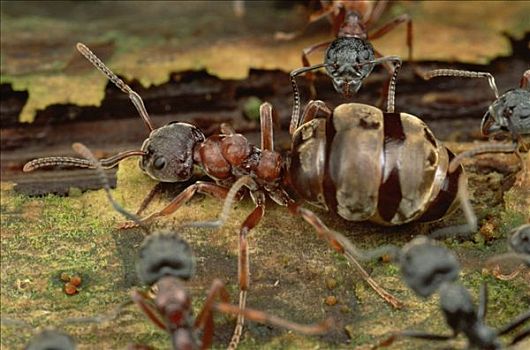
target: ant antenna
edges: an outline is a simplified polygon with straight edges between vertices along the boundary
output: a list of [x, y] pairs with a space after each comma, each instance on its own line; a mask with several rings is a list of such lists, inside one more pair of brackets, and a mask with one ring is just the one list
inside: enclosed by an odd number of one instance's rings
[[292, 135], [297, 128], [299, 123], [300, 117], [300, 95], [298, 87], [296, 81], [295, 77], [301, 74], [324, 67], [329, 66], [329, 65], [322, 63], [318, 64], [308, 67], [302, 67], [294, 70], [290, 73], [290, 77], [293, 90], [294, 98], [294, 102], [289, 130], [289, 133]]
[[[42, 167], [59, 166], [70, 166], [75, 167], [95, 169], [94, 164], [88, 160], [70, 157], [47, 157], [35, 159], [29, 162], [24, 165], [23, 170], [25, 172], [30, 172]], [[109, 169], [117, 165], [123, 159], [133, 156], [144, 156], [146, 152], [139, 150], [132, 150], [119, 153], [111, 157], [98, 160], [102, 168]]]
[[358, 67], [369, 64], [382, 64], [386, 61], [390, 61], [394, 62], [394, 70], [392, 76], [390, 80], [389, 85], [387, 96], [387, 113], [394, 113], [395, 106], [395, 102], [396, 82], [398, 73], [402, 65], [401, 57], [395, 56], [386, 56], [374, 60], [366, 61], [356, 65]]
[[124, 82], [118, 77], [95, 55], [88, 47], [81, 43], [77, 43], [76, 47], [79, 52], [110, 80], [122, 91], [127, 94], [128, 94], [130, 99], [142, 118], [144, 122], [150, 131], [153, 131], [155, 129], [153, 126], [142, 99], [131, 87]]
[[448, 69], [438, 69], [423, 73], [424, 79], [429, 80], [434, 77], [443, 76], [463, 77], [470, 78], [487, 78], [489, 83], [490, 87], [494, 93], [496, 99], [498, 99], [499, 95], [497, 87], [493, 75], [487, 72], [480, 72], [460, 70]]
[[147, 230], [141, 221], [139, 217], [129, 212], [116, 202], [113, 198], [110, 191], [110, 186], [106, 175], [103, 170], [103, 168], [100, 163], [86, 146], [81, 143], [74, 143], [72, 146], [73, 150], [88, 160], [96, 171], [107, 196], [107, 198], [115, 210], [121, 214], [128, 219], [133, 221], [145, 230]]

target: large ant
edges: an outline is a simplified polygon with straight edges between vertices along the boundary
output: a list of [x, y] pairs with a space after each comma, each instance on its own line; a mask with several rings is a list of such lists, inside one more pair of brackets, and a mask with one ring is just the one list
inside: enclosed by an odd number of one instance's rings
[[[274, 150], [272, 122], [272, 107], [268, 102], [260, 106], [261, 130], [261, 148], [251, 145], [245, 137], [226, 125], [221, 125], [221, 134], [206, 138], [198, 128], [185, 122], [173, 123], [154, 129], [140, 97], [108, 68], [84, 44], [77, 44], [78, 50], [123, 91], [128, 93], [151, 132], [140, 150], [128, 151], [100, 161], [104, 167], [114, 166], [127, 157], [141, 155], [140, 168], [158, 181], [173, 182], [186, 181], [191, 178], [194, 165], [200, 167], [215, 183], [199, 181], [185, 189], [164, 208], [141, 219], [139, 223], [146, 224], [158, 217], [172, 214], [198, 192], [225, 199], [225, 207], [229, 208], [236, 197], [248, 190], [256, 207], [243, 222], [239, 231], [239, 260], [240, 309], [244, 309], [249, 282], [248, 232], [259, 223], [264, 214], [266, 197], [287, 208], [290, 213], [302, 217], [338, 252], [342, 254], [359, 270], [363, 277], [377, 293], [394, 307], [400, 307], [402, 303], [378, 285], [357, 261], [345, 245], [346, 239], [323, 224], [314, 212], [301, 206], [302, 202], [293, 200], [293, 194], [297, 194], [302, 200], [335, 213], [349, 221], [369, 220], [384, 225], [399, 225], [413, 221], [432, 221], [440, 219], [453, 210], [458, 186], [457, 182], [461, 167], [452, 172], [446, 170], [453, 155], [433, 135], [426, 125], [418, 118], [406, 113], [385, 113], [372, 106], [352, 103], [340, 105], [333, 112], [321, 100], [308, 103], [301, 120], [294, 116], [291, 152], [284, 157]], [[83, 167], [93, 167], [92, 163], [84, 159], [57, 157], [51, 157], [28, 162], [24, 168], [28, 171], [44, 166], [65, 164]], [[394, 105], [395, 78], [389, 86], [389, 102]], [[138, 226], [134, 221], [124, 224], [124, 228]], [[218, 227], [223, 220], [213, 223]], [[145, 208], [145, 199], [140, 208]]]
[[[433, 334], [421, 331], [408, 330], [397, 332], [385, 340], [379, 343], [375, 348], [382, 346], [389, 346], [399, 337], [408, 337], [438, 341], [443, 341], [453, 339], [461, 333], [465, 335], [471, 348], [494, 350], [503, 348], [498, 336], [504, 335], [518, 327], [530, 319], [530, 310], [524, 312], [499, 330], [495, 330], [484, 323], [487, 309], [487, 284], [481, 285], [479, 305], [477, 309], [468, 290], [458, 283], [460, 266], [454, 254], [448, 249], [423, 236], [415, 238], [401, 249], [392, 246], [380, 248], [370, 254], [358, 252], [359, 256], [370, 256], [379, 255], [383, 252], [389, 252], [398, 263], [404, 281], [418, 296], [426, 298], [436, 293], [439, 294], [441, 309], [445, 317], [447, 325], [452, 329], [452, 335], [445, 335]], [[530, 330], [524, 330], [513, 338], [512, 345], [530, 335]]]
[[[177, 350], [196, 349], [208, 349], [212, 344], [214, 328], [213, 312], [217, 311], [242, 317], [261, 323], [266, 323], [296, 331], [308, 335], [323, 334], [333, 326], [332, 318], [315, 325], [302, 325], [288, 321], [261, 311], [247, 308], [243, 309], [229, 303], [229, 295], [220, 279], [215, 279], [210, 288], [206, 299], [201, 310], [197, 316], [193, 318], [191, 298], [184, 283], [194, 276], [195, 261], [189, 244], [174, 232], [159, 231], [152, 234], [145, 239], [140, 249], [137, 264], [138, 277], [143, 284], [151, 286], [157, 292], [153, 301], [146, 293], [136, 290], [132, 292], [132, 299], [155, 325], [170, 334], [173, 349]], [[130, 219], [138, 220], [134, 215], [129, 213], [114, 201], [110, 192], [110, 187], [100, 163], [86, 146], [77, 143], [73, 145], [75, 151], [91, 162], [98, 173], [109, 200], [115, 209]], [[233, 350], [237, 347], [241, 333], [236, 333], [233, 337], [228, 348]]]
[[[303, 67], [293, 70], [290, 74], [294, 95], [293, 115], [298, 119], [300, 100], [298, 88], [295, 77], [306, 72], [306, 77], [310, 80], [311, 96], [316, 97], [313, 82], [314, 78], [310, 72], [317, 69], [324, 68], [331, 79], [335, 90], [346, 97], [356, 93], [360, 88], [364, 79], [370, 74], [376, 64], [383, 64], [394, 80], [401, 66], [401, 59], [396, 56], [384, 56], [374, 49], [370, 41], [381, 37], [401, 23], [407, 23], [407, 41], [409, 61], [412, 61], [412, 20], [408, 14], [401, 15], [372, 33], [367, 32], [369, 28], [381, 15], [388, 1], [369, 2], [365, 1], [337, 1], [323, 9], [323, 14], [333, 14], [333, 26], [336, 39], [317, 44], [303, 49], [302, 54]], [[327, 48], [324, 57], [324, 62], [312, 66], [309, 61], [308, 57], [314, 50]], [[388, 112], [394, 112], [393, 102], [387, 96]], [[292, 122], [290, 130], [292, 134], [295, 126]]]

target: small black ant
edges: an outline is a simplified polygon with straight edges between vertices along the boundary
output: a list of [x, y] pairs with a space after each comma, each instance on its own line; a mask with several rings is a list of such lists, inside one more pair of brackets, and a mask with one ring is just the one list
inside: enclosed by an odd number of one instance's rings
[[[419, 236], [408, 243], [400, 250], [393, 246], [380, 248], [377, 252], [389, 251], [397, 261], [406, 284], [419, 296], [425, 298], [438, 292], [440, 299], [440, 306], [448, 325], [454, 333], [450, 335], [431, 334], [426, 332], [409, 330], [397, 332], [374, 347], [390, 346], [399, 337], [409, 337], [429, 340], [442, 341], [453, 339], [461, 333], [465, 335], [468, 340], [470, 347], [490, 350], [499, 349], [503, 347], [498, 337], [512, 331], [530, 319], [530, 310], [524, 312], [499, 330], [495, 330], [484, 323], [487, 310], [487, 284], [482, 285], [479, 294], [479, 304], [478, 309], [474, 306], [471, 293], [458, 282], [460, 266], [455, 256], [450, 250], [423, 236]], [[511, 345], [517, 343], [530, 334], [529, 330], [524, 330], [513, 338]], [[373, 252], [371, 256], [377, 254]]]
[[[381, 37], [401, 23], [407, 23], [407, 41], [409, 61], [412, 61], [412, 20], [408, 14], [404, 14], [394, 19], [374, 32], [368, 34], [368, 29], [381, 15], [388, 1], [379, 1], [375, 4], [364, 1], [339, 1], [325, 9], [324, 13], [331, 13], [336, 12], [333, 17], [335, 40], [321, 43], [303, 49], [302, 54], [303, 67], [293, 70], [290, 74], [294, 95], [294, 101], [293, 114], [297, 120], [300, 110], [300, 100], [298, 87], [295, 78], [304, 72], [311, 83], [311, 97], [316, 97], [313, 82], [313, 77], [310, 72], [317, 69], [324, 68], [331, 79], [335, 90], [346, 97], [356, 93], [360, 88], [364, 80], [372, 71], [376, 64], [383, 64], [391, 74], [391, 80], [394, 80], [401, 66], [401, 59], [397, 56], [384, 56], [374, 49], [369, 41]], [[327, 48], [324, 57], [324, 62], [319, 64], [311, 65], [307, 56], [314, 51], [323, 48]], [[387, 112], [394, 112], [393, 101], [387, 100]], [[290, 132], [294, 131], [296, 123], [291, 123]]]
[[[217, 311], [238, 316], [238, 325], [233, 335], [228, 348], [233, 349], [237, 348], [241, 335], [243, 318], [262, 323], [266, 323], [296, 331], [303, 334], [311, 335], [322, 334], [329, 330], [333, 325], [332, 319], [327, 319], [319, 324], [311, 325], [300, 325], [261, 311], [247, 308], [243, 309], [229, 303], [229, 295], [221, 280], [217, 279], [213, 281], [201, 310], [197, 316], [193, 317], [191, 299], [184, 283], [193, 277], [195, 269], [195, 264], [191, 248], [187, 242], [181, 238], [173, 231], [157, 231], [148, 236], [144, 241], [140, 250], [137, 265], [137, 274], [142, 283], [150, 286], [157, 291], [153, 301], [146, 293], [136, 290], [132, 292], [131, 298], [155, 325], [169, 333], [173, 349], [177, 350], [186, 349], [205, 349], [210, 347], [213, 339], [214, 329], [213, 312]], [[139, 219], [125, 210], [112, 198], [108, 181], [101, 165], [88, 148], [80, 143], [73, 144], [74, 150], [89, 161], [97, 171], [107, 196], [113, 207], [128, 218], [133, 220], [143, 227]], [[216, 303], [217, 298], [222, 301]]]
[[[496, 98], [494, 102], [490, 105], [481, 122], [481, 131], [484, 136], [493, 136], [499, 134], [511, 134], [512, 144], [501, 144], [493, 143], [482, 145], [459, 154], [449, 163], [449, 172], [459, 167], [463, 159], [485, 153], [509, 153], [514, 152], [520, 161], [523, 177], [527, 169], [519, 150], [519, 146], [527, 147], [521, 137], [530, 134], [530, 70], [525, 71], [521, 79], [519, 88], [510, 89], [500, 96], [494, 78], [490, 73], [449, 69], [437, 69], [421, 74], [424, 78], [428, 80], [434, 77], [444, 76], [474, 78], [486, 78]], [[460, 176], [458, 196], [466, 218], [466, 224], [439, 229], [433, 232], [433, 236], [444, 236], [450, 234], [463, 234], [477, 231], [477, 218], [473, 211], [469, 198], [466, 173], [462, 172]]]

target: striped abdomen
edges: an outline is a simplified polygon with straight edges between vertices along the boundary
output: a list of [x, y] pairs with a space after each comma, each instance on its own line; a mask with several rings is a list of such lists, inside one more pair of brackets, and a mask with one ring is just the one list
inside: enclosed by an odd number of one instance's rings
[[432, 221], [441, 218], [455, 207], [458, 177], [461, 171], [461, 166], [453, 173], [447, 173], [448, 164], [453, 155], [432, 134], [426, 125], [418, 118], [405, 113], [385, 113], [369, 105], [352, 103], [339, 105], [328, 119], [314, 119], [301, 126], [294, 134], [290, 167], [290, 181], [295, 190], [307, 201], [337, 213], [346, 220], [355, 221], [368, 220], [386, 225], [398, 225], [415, 220]]

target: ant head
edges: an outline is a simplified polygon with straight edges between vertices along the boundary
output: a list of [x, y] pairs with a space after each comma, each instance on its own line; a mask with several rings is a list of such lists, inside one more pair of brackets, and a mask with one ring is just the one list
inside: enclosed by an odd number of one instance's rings
[[76, 344], [73, 338], [66, 333], [55, 330], [44, 330], [33, 337], [25, 348], [25, 350], [76, 350]]
[[200, 130], [191, 124], [175, 122], [153, 130], [144, 142], [142, 146], [142, 150], [145, 154], [140, 161], [140, 168], [155, 180], [163, 182], [175, 182], [186, 181], [191, 177], [193, 168], [193, 151], [196, 144], [205, 140], [204, 136]]
[[362, 64], [363, 62], [370, 61], [374, 59], [373, 49], [370, 43], [358, 38], [350, 37], [340, 37], [333, 41], [330, 45], [326, 52], [324, 62], [328, 75], [331, 77], [335, 90], [347, 97], [358, 92], [361, 86], [363, 81], [373, 70], [374, 64]]
[[521, 226], [520, 226], [511, 231], [509, 240], [509, 244], [513, 251], [518, 252], [516, 253], [526, 254], [530, 255], [530, 224], [526, 224]]
[[530, 91], [518, 88], [514, 89], [508, 91], [491, 104], [484, 116], [482, 120], [481, 127], [482, 134], [486, 136], [501, 132], [508, 132], [524, 134], [530, 132]]
[[157, 282], [158, 290], [155, 300], [157, 307], [164, 316], [168, 322], [168, 325], [170, 329], [180, 328], [188, 322], [191, 309], [191, 299], [184, 286], [180, 280], [166, 276]]
[[442, 283], [457, 280], [460, 268], [459, 264], [453, 253], [446, 248], [435, 244], [433, 241], [425, 237], [418, 237], [403, 247], [400, 255], [399, 262], [401, 268], [401, 272], [406, 283], [415, 293], [423, 297], [427, 297], [436, 292]]
[[173, 232], [165, 232], [148, 236], [145, 240], [139, 252], [139, 259], [137, 263], [137, 272], [141, 282], [148, 285], [152, 285], [165, 276], [171, 276], [183, 280], [189, 280], [194, 274], [195, 263], [191, 249], [188, 243]]

